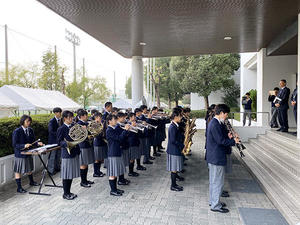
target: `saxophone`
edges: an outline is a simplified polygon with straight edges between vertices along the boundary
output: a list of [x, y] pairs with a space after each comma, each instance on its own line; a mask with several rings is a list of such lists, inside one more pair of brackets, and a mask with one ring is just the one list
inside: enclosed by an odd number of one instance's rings
[[184, 147], [182, 151], [183, 154], [185, 155], [189, 154], [192, 143], [193, 143], [192, 140], [193, 135], [196, 133], [197, 129], [194, 127], [196, 127], [195, 120], [196, 122], [196, 118], [194, 118], [191, 120], [188, 118], [186, 118], [187, 120], [185, 128], [185, 134]]
[[66, 144], [67, 142], [67, 150], [70, 155], [71, 153], [71, 149], [75, 147], [77, 145], [84, 141], [85, 141], [88, 136], [88, 132], [86, 128], [87, 127], [82, 126], [78, 124], [75, 124], [74, 126], [70, 128], [69, 133], [70, 138], [74, 141], [68, 141], [65, 139]]

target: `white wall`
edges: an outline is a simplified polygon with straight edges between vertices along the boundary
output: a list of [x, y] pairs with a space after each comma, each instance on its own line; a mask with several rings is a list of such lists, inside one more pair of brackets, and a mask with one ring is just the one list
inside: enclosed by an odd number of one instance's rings
[[[196, 93], [191, 93], [191, 110], [200, 110], [205, 109], [205, 104], [204, 97], [200, 96]], [[217, 91], [215, 92], [214, 92], [208, 97], [210, 106], [212, 104], [217, 104], [224, 103], [223, 100], [224, 93], [221, 91]], [[236, 70], [233, 76], [232, 74], [232, 77], [236, 84], [239, 84], [240, 82], [240, 68], [237, 72]]]
[[[270, 104], [268, 101], [268, 91], [273, 89], [274, 87], [279, 86], [279, 82], [282, 78], [287, 80], [287, 85], [291, 90], [291, 94], [294, 89], [296, 85], [297, 61], [297, 55], [279, 56], [266, 56], [266, 49], [261, 49], [257, 56], [257, 112], [270, 112]], [[291, 106], [288, 113], [289, 123], [289, 127], [297, 127], [294, 119], [293, 112]]]

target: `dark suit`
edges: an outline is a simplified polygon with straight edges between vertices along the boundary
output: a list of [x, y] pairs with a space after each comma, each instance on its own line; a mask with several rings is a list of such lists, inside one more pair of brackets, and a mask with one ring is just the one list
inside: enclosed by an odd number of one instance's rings
[[[50, 173], [54, 173], [55, 171], [59, 171], [60, 169], [61, 154], [61, 150], [58, 150], [50, 152], [48, 163], [48, 169]], [[48, 144], [58, 144], [57, 135], [57, 131], [59, 127], [59, 123], [55, 117], [51, 119], [48, 124]]]
[[296, 103], [294, 106], [293, 110], [296, 123], [297, 123], [297, 87], [296, 87], [293, 92], [291, 97], [291, 101], [295, 101]]
[[228, 138], [228, 133], [224, 125], [223, 125], [215, 118], [210, 121], [208, 125], [207, 132], [206, 158], [209, 168], [209, 200], [211, 205], [211, 209], [217, 210], [221, 208], [222, 206], [220, 202], [220, 197], [223, 189], [224, 183], [225, 165], [226, 167], [227, 159], [226, 154], [230, 153], [230, 146], [235, 146], [235, 141]]
[[282, 88], [281, 88], [279, 92], [277, 97], [281, 99], [279, 108], [278, 109], [278, 115], [279, 121], [281, 128], [281, 130], [287, 131], [289, 127], [288, 124], [288, 114], [287, 114], [289, 107], [289, 101], [290, 89], [286, 87]]

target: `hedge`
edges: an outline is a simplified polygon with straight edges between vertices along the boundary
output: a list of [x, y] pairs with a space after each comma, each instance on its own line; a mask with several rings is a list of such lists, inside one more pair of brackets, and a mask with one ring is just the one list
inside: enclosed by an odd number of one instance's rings
[[[19, 123], [20, 118], [16, 117], [12, 118], [4, 118], [0, 119], [0, 157], [6, 156], [14, 153], [12, 145], [12, 134], [15, 129], [20, 126]], [[55, 115], [47, 114], [43, 114], [39, 115], [33, 115], [31, 116], [33, 121], [31, 126], [33, 129], [37, 140], [39, 137], [43, 143], [47, 143], [48, 141], [48, 124], [49, 120]]]

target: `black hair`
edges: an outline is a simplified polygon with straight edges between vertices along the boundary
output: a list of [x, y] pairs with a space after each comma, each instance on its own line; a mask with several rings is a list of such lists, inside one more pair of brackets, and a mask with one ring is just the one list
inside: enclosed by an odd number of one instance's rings
[[154, 110], [158, 110], [158, 107], [154, 106], [152, 109], [152, 112]]
[[174, 107], [172, 111], [175, 112], [173, 111], [178, 111], [178, 112], [182, 113], [183, 109], [180, 107], [175, 107], [175, 109]]
[[131, 112], [131, 113], [128, 114], [128, 118], [131, 118], [132, 116], [136, 116], [136, 114]]
[[102, 114], [98, 111], [97, 110], [94, 114], [94, 117], [102, 117]]
[[216, 115], [220, 115], [221, 112], [225, 113], [229, 113], [230, 112], [230, 108], [225, 104], [219, 104], [216, 106], [215, 113]]
[[161, 108], [158, 109], [159, 112], [163, 112], [163, 109]]
[[106, 107], [104, 108], [110, 107], [108, 106], [112, 106], [112, 102], [106, 102], [104, 106]]
[[140, 108], [142, 111], [146, 108], [147, 110], [147, 106], [145, 105], [141, 105]]
[[250, 93], [248, 92], [244, 95], [246, 95], [250, 96]]
[[92, 109], [91, 112], [91, 114], [94, 114], [99, 111], [96, 109]]
[[116, 118], [126, 117], [126, 114], [122, 112], [118, 112], [116, 116], [118, 117]]
[[181, 116], [181, 112], [178, 110], [173, 110], [173, 111], [170, 118], [173, 120], [176, 116]]
[[59, 113], [60, 112], [61, 114], [62, 110], [60, 107], [56, 107], [53, 109], [53, 113]]
[[281, 90], [277, 87], [276, 87], [272, 90], [277, 91]]
[[280, 80], [286, 84], [286, 80], [284, 79]]
[[66, 110], [62, 112], [62, 119], [60, 120], [60, 124], [61, 126], [64, 122], [64, 118], [73, 117], [74, 117], [74, 116], [73, 112], [69, 111], [70, 110]]
[[28, 115], [22, 115], [22, 117], [20, 119], [20, 125], [23, 126], [26, 119], [27, 121], [27, 119], [31, 122], [32, 122], [32, 118]]
[[77, 114], [79, 118], [83, 116], [88, 115], [87, 111], [83, 109], [78, 109], [77, 112]]
[[191, 112], [191, 109], [187, 107], [188, 108], [184, 108], [183, 110], [186, 114], [187, 113]]
[[118, 112], [120, 110], [116, 107], [113, 107], [112, 110], [112, 112]]
[[116, 119], [116, 121], [118, 117], [116, 115], [110, 114], [106, 117], [108, 118], [106, 119], [109, 124], [109, 121], [113, 120], [111, 119]]
[[143, 111], [139, 108], [136, 108], [134, 111], [136, 113], [141, 112]]

